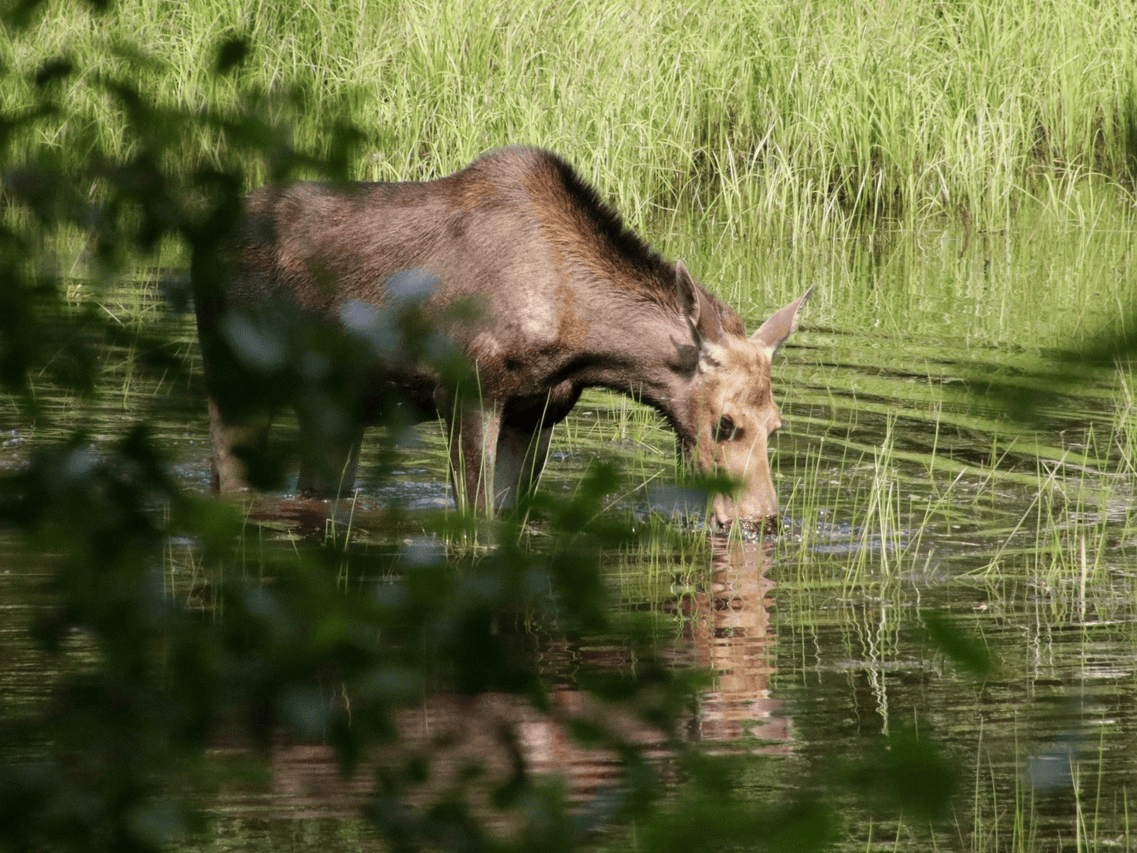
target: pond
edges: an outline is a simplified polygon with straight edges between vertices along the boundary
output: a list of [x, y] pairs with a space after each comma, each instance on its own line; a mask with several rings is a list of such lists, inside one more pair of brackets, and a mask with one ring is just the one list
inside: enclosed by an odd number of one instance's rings
[[[773, 370], [785, 426], [773, 442], [775, 479], [783, 512], [780, 534], [762, 543], [706, 543], [686, 519], [675, 520], [676, 534], [610, 553], [604, 564], [616, 611], [645, 618], [668, 661], [713, 672], [684, 718], [682, 737], [710, 753], [745, 756], [739, 782], [756, 804], [824, 793], [840, 802], [842, 849], [1130, 850], [1128, 799], [1137, 784], [1137, 529], [1134, 525], [1135, 412], [1129, 369], [1088, 371], [1063, 384], [1055, 351], [1084, 344], [1131, 308], [1137, 287], [1129, 212], [1105, 227], [1096, 219], [997, 234], [879, 235], [813, 247], [764, 246], [756, 269], [748, 270], [743, 247], [716, 247], [712, 270], [746, 269], [757, 287], [720, 286], [753, 328], [765, 311], [817, 283], [818, 291]], [[219, 849], [309, 849], [371, 842], [356, 812], [368, 780], [340, 780], [329, 749], [281, 742], [272, 749], [272, 768], [214, 789], [207, 843]], [[205, 493], [208, 479], [208, 440], [203, 405], [187, 387], [133, 378], [128, 357], [109, 352], [101, 395], [82, 412], [49, 400], [54, 427], [32, 428], [4, 410], [0, 465], [19, 468], [33, 448], [81, 424], [97, 449], [136, 417], [151, 415], [183, 488]], [[660, 528], [655, 487], [674, 479], [673, 440], [649, 411], [613, 395], [590, 393], [558, 432], [542, 489], [570, 496], [595, 459], [615, 460], [633, 483], [608, 510], [650, 530]], [[439, 547], [414, 520], [448, 510], [441, 429], [424, 424], [389, 482], [371, 482], [365, 457], [358, 498], [336, 512], [350, 515], [350, 538], [361, 548]], [[574, 798], [602, 826], [606, 784], [616, 769], [602, 754], [576, 748], [563, 733], [496, 696], [470, 704], [421, 706], [407, 713], [407, 739], [473, 719], [518, 724], [533, 767], [569, 776]], [[37, 652], [26, 628], [50, 600], [39, 584], [53, 568], [6, 535], [0, 541], [0, 649], [6, 715], [36, 706], [60, 661]], [[880, 819], [872, 773], [826, 791], [846, 756], [887, 760], [886, 737], [932, 737], [957, 772], [950, 814]], [[560, 703], [585, 702], [570, 680], [577, 661], [621, 659], [619, 636], [581, 648], [535, 628]], [[279, 496], [266, 498], [250, 522], [263, 537], [289, 543], [300, 525], [323, 536], [328, 511]], [[193, 574], [193, 543], [174, 543], [169, 586], [197, 606], [209, 606], [183, 577]], [[989, 670], [973, 669], [932, 637], [945, 625], [990, 658]], [[169, 319], [157, 298], [139, 313], [141, 323], [172, 323], [187, 359], [195, 353], [187, 319]], [[1008, 413], [1000, 393], [984, 393], [999, 383], [1020, 389], [1031, 407]], [[385, 508], [398, 501], [406, 508], [403, 525], [392, 534]], [[64, 660], [79, 668], [91, 652], [78, 640]], [[219, 744], [215, 760], [240, 763], [243, 750]]]

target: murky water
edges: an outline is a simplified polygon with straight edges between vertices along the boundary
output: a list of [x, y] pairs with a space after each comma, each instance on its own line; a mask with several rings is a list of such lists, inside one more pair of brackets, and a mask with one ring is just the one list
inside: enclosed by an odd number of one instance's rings
[[[1137, 790], [1137, 541], [1131, 399], [1126, 398], [1126, 374], [1096, 376], [1041, 402], [1028, 428], [1003, 416], [995, 400], [972, 395], [987, 376], [1027, 377], [1048, 364], [1046, 354], [1077, 301], [1077, 291], [1058, 288], [1041, 316], [1007, 322], [1031, 304], [1021, 287], [984, 287], [1001, 270], [1025, 280], [1043, 268], [1056, 280], [1067, 274], [1033, 237], [1028, 261], [1008, 250], [983, 263], [959, 256], [956, 243], [863, 252], [831, 286], [859, 286], [870, 298], [837, 295], [806, 318], [774, 369], [786, 425], [775, 442], [776, 480], [784, 510], [782, 535], [769, 543], [613, 554], [609, 568], [618, 608], [651, 614], [659, 642], [671, 659], [716, 673], [684, 723], [684, 737], [710, 751], [751, 755], [743, 783], [758, 803], [825, 788], [836, 757], [869, 754], [890, 734], [910, 729], [937, 738], [959, 770], [953, 812], [939, 821], [881, 819], [870, 799], [845, 793], [844, 834], [850, 849], [1071, 850], [1096, 846], [1130, 849], [1128, 800]], [[368, 779], [342, 780], [322, 747], [280, 743], [268, 773], [222, 787], [215, 801], [212, 836], [227, 849], [303, 848], [370, 843], [364, 824], [352, 816]], [[543, 488], [567, 495], [596, 457], [615, 459], [645, 487], [622, 496], [618, 508], [639, 524], [650, 524], [653, 490], [673, 474], [673, 440], [656, 423], [616, 396], [587, 396], [555, 441]], [[204, 408], [186, 387], [135, 384], [112, 355], [100, 407], [57, 419], [60, 429], [86, 424], [96, 448], [134, 414], [151, 413], [185, 488], [205, 491], [208, 469]], [[605, 780], [615, 771], [608, 757], [573, 746], [566, 734], [502, 697], [486, 696], [478, 708], [432, 704], [407, 713], [408, 739], [466, 720], [516, 724], [534, 767], [567, 776], [580, 806], [603, 824]], [[5, 713], [33, 706], [52, 681], [47, 660], [35, 650], [26, 629], [47, 598], [39, 585], [51, 568], [6, 537], [0, 539], [0, 645]], [[444, 511], [450, 497], [443, 479], [441, 430], [426, 424], [390, 483], [361, 478], [362, 493], [350, 510], [353, 537], [376, 544], [386, 537], [384, 507], [398, 501], [413, 514]], [[930, 641], [921, 615], [938, 612], [990, 653], [992, 672], [979, 678]], [[327, 511], [281, 499], [259, 510], [263, 530], [321, 532]], [[0, 466], [18, 466], [35, 444], [53, 437], [6, 416], [0, 423]], [[1098, 253], [1118, 292], [1135, 284], [1128, 235], [1111, 235]], [[613, 649], [548, 648], [550, 672], [584, 654], [602, 661]], [[485, 734], [465, 731], [466, 744], [484, 758], [493, 751]], [[571, 705], [584, 700], [567, 679], [556, 700]], [[1087, 308], [1075, 324], [1092, 329], [1102, 311]], [[912, 280], [929, 282], [925, 292], [908, 283], [896, 297], [882, 291]], [[241, 759], [219, 748], [217, 762]], [[83, 660], [81, 637], [70, 661]]]

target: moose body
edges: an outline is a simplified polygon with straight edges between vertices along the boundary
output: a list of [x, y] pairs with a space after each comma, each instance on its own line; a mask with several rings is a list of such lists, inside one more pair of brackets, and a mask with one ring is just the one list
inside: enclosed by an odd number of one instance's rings
[[[700, 471], [722, 470], [740, 483], [736, 493], [716, 498], [712, 522], [723, 528], [736, 520], [762, 525], [778, 512], [768, 461], [767, 440], [780, 423], [770, 384], [770, 357], [792, 330], [806, 294], [778, 311], [749, 338], [738, 315], [694, 281], [681, 262], [668, 263], [625, 227], [616, 213], [559, 157], [541, 149], [513, 148], [488, 153], [455, 174], [428, 182], [367, 183], [338, 188], [310, 182], [263, 188], [249, 196], [236, 236], [228, 245], [223, 278], [208, 292], [195, 281], [195, 296], [210, 400], [214, 487], [227, 491], [246, 487], [242, 448], [264, 440], [269, 416], [250, 417], [226, 402], [215, 342], [227, 312], [279, 302], [337, 328], [362, 307], [390, 308], [394, 283], [417, 277], [431, 283], [421, 305], [424, 316], [437, 319], [443, 336], [467, 357], [476, 371], [477, 395], [461, 394], [438, 373], [421, 364], [375, 364], [375, 373], [426, 414], [449, 421], [455, 494], [475, 507], [506, 503], [535, 482], [546, 458], [553, 426], [565, 418], [586, 386], [632, 394], [657, 409], [676, 433], [683, 452]], [[301, 491], [323, 495], [351, 488], [365, 416], [346, 430], [306, 429], [317, 418], [301, 414]], [[447, 310], [467, 301], [477, 309], [473, 317], [455, 318]]]

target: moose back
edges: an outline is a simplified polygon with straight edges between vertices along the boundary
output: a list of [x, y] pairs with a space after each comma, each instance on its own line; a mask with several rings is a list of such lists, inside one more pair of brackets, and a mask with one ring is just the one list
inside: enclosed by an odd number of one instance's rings
[[245, 489], [250, 461], [266, 439], [273, 408], [242, 405], [253, 389], [234, 384], [232, 365], [268, 363], [279, 348], [297, 345], [295, 335], [282, 342], [248, 319], [275, 310], [277, 316], [301, 316], [334, 334], [364, 328], [417, 289], [422, 313], [472, 365], [478, 392], [463, 393], [427, 360], [377, 354], [349, 391], [357, 403], [350, 417], [328, 424], [328, 408], [298, 402], [301, 454], [299, 489], [323, 496], [352, 489], [362, 431], [377, 395], [395, 391], [425, 416], [441, 416], [450, 424], [453, 481], [459, 501], [478, 508], [507, 504], [535, 483], [547, 456], [552, 427], [565, 418], [586, 386], [632, 394], [657, 409], [677, 435], [682, 452], [699, 471], [722, 471], [739, 483], [736, 492], [715, 498], [711, 521], [720, 528], [737, 521], [761, 526], [778, 514], [766, 444], [781, 420], [771, 389], [771, 357], [792, 331], [808, 292], [776, 312], [749, 337], [739, 316], [695, 281], [681, 262], [667, 262], [632, 232], [563, 159], [545, 150], [512, 147], [486, 154], [456, 174], [426, 182], [352, 184], [344, 188], [303, 182], [263, 188], [249, 196], [235, 236], [226, 245], [223, 274], [204, 282], [195, 270], [194, 292], [210, 406], [214, 489]]

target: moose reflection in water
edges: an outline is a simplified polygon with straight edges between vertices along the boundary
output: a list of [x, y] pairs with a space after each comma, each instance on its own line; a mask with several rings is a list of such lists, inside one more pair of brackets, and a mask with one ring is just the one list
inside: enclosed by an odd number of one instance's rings
[[[352, 489], [363, 426], [389, 416], [397, 404], [403, 420], [442, 417], [448, 422], [455, 493], [462, 504], [483, 509], [506, 505], [535, 484], [547, 457], [552, 427], [566, 417], [585, 387], [601, 387], [632, 395], [657, 409], [678, 436], [680, 448], [696, 469], [726, 473], [739, 487], [714, 499], [712, 522], [719, 529], [738, 522], [761, 527], [778, 514], [766, 443], [781, 423], [770, 380], [771, 357], [792, 331], [808, 292], [776, 312], [749, 337], [739, 316], [695, 281], [681, 262], [667, 262], [631, 231], [566, 162], [549, 151], [514, 147], [487, 154], [453, 175], [428, 182], [362, 183], [340, 188], [306, 182], [262, 188], [248, 198], [243, 216], [220, 258], [195, 258], [194, 297], [210, 402], [214, 489], [235, 490], [249, 486], [249, 461], [263, 443], [277, 407], [295, 405], [301, 429], [299, 491], [327, 497]], [[347, 368], [307, 349], [330, 332], [355, 342]], [[475, 375], [463, 384], [439, 364], [455, 353], [467, 358]], [[423, 346], [435, 326], [445, 346]], [[257, 394], [267, 389], [277, 396], [262, 401]], [[301, 319], [317, 330], [296, 328]]]
[[[272, 806], [285, 816], [347, 816], [374, 809], [375, 777], [395, 773], [429, 756], [431, 769], [420, 784], [409, 788], [404, 805], [419, 813], [460, 789], [487, 830], [509, 834], [522, 828], [523, 815], [493, 807], [491, 794], [522, 766], [537, 777], [561, 776], [582, 830], [602, 825], [623, 788], [623, 765], [617, 751], [582, 744], [569, 733], [576, 724], [605, 734], [602, 740], [635, 744], [665, 778], [671, 775], [669, 757], [681, 740], [700, 748], [751, 754], [791, 751], [791, 721], [779, 715], [781, 703], [771, 697], [769, 679], [774, 670], [774, 635], [768, 626], [772, 584], [766, 577], [769, 543], [714, 541], [710, 577], [662, 606], [682, 621], [681, 639], [673, 652], [678, 660], [711, 670], [714, 679], [669, 733], [651, 726], [624, 704], [603, 701], [576, 686], [571, 675], [586, 665], [597, 671], [616, 671], [629, 665], [626, 648], [619, 642], [587, 648], [546, 636], [533, 637], [550, 686], [548, 707], [544, 712], [515, 696], [497, 692], [468, 695], [446, 692], [434, 693], [397, 714], [398, 737], [364, 761], [355, 775], [344, 777], [332, 746], [299, 743], [278, 737], [271, 746]], [[230, 805], [255, 805], [247, 793], [229, 792]]]
[[680, 597], [675, 604], [683, 618], [684, 636], [691, 644], [695, 663], [716, 673], [714, 686], [698, 696], [698, 711], [690, 720], [689, 737], [693, 740], [721, 742], [728, 745], [755, 738], [762, 743], [748, 751], [788, 752], [791, 738], [788, 718], [777, 714], [783, 704], [770, 695], [770, 678], [774, 672], [775, 635], [768, 622], [775, 584], [768, 576], [770, 542], [727, 541], [723, 536], [713, 538], [712, 574], [708, 587], [698, 586]]

